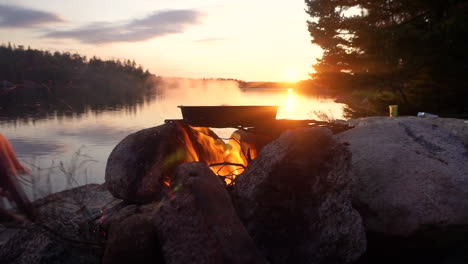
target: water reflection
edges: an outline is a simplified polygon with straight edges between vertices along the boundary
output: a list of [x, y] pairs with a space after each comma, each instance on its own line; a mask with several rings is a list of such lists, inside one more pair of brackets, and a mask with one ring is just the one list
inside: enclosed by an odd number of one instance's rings
[[65, 138], [75, 138], [80, 141], [87, 142], [93, 142], [99, 145], [108, 145], [122, 139], [133, 131], [129, 129], [122, 129], [105, 124], [93, 124], [84, 128], [68, 127], [64, 127], [57, 129], [56, 134], [58, 137]]
[[[10, 138], [9, 141], [13, 145], [16, 152], [19, 158], [31, 156], [48, 156], [63, 153], [67, 151], [67, 146], [59, 142], [54, 141], [31, 138]], [[25, 152], [28, 155], [24, 156]]]
[[[319, 111], [332, 114], [334, 118], [343, 118], [342, 105], [334, 102], [332, 98], [303, 95], [291, 89], [261, 89], [241, 90], [234, 84], [225, 83], [221, 86], [215, 82], [205, 82], [201, 85], [187, 81], [180, 83], [170, 83], [157, 93], [144, 96], [140, 99], [125, 103], [119, 102], [106, 104], [102, 104], [102, 100], [94, 100], [100, 103], [93, 105], [72, 105], [73, 111], [66, 109], [43, 110], [32, 113], [20, 110], [16, 112], [3, 112], [0, 121], [0, 130], [11, 142], [21, 160], [41, 169], [32, 172], [41, 174], [41, 179], [46, 179], [53, 184], [53, 188], [46, 187], [47, 181], [42, 180], [38, 183], [42, 189], [57, 191], [70, 187], [64, 177], [64, 172], [57, 167], [61, 160], [64, 166], [69, 166], [77, 150], [81, 151], [82, 157], [90, 158], [97, 162], [87, 163], [84, 168], [79, 168], [74, 172], [78, 177], [77, 184], [94, 183], [102, 183], [104, 179], [104, 171], [107, 157], [116, 144], [127, 135], [142, 129], [162, 124], [165, 119], [178, 119], [182, 118], [178, 105], [280, 105], [277, 118], [304, 119], [316, 119], [315, 111]], [[228, 137], [231, 132], [216, 131], [223, 137]], [[39, 195], [35, 194], [36, 198], [48, 192]], [[48, 177], [43, 176], [50, 173]]]
[[289, 88], [288, 91], [287, 99], [284, 105], [283, 105], [286, 110], [289, 114], [292, 113], [293, 113], [295, 104], [295, 97], [294, 92], [292, 88]]

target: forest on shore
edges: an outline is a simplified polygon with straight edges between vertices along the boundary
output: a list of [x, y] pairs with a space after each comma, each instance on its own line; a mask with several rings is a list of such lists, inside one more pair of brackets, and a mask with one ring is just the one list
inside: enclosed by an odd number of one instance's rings
[[127, 60], [104, 60], [96, 57], [88, 58], [77, 53], [59, 52], [52, 52], [28, 48], [20, 45], [4, 44], [0, 46], [0, 112], [4, 113], [21, 114], [20, 112], [43, 112], [58, 111], [81, 112], [87, 107], [96, 110], [123, 105], [133, 105], [144, 100], [145, 96], [152, 94], [158, 78], [133, 61]]

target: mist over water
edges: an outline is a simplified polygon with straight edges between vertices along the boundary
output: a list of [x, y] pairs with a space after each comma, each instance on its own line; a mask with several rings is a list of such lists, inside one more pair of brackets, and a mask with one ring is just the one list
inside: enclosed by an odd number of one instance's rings
[[[78, 112], [57, 112], [39, 116], [35, 115], [26, 115], [0, 119], [0, 132], [10, 140], [20, 160], [30, 168], [36, 182], [31, 185], [31, 177], [25, 176], [25, 185], [31, 198], [38, 198], [50, 193], [89, 183], [103, 183], [105, 166], [108, 156], [114, 147], [126, 136], [139, 130], [163, 124], [165, 119], [182, 119], [179, 105], [279, 105], [277, 119], [320, 119], [316, 116], [317, 110], [335, 119], [343, 119], [342, 105], [334, 102], [332, 98], [302, 95], [291, 89], [275, 89], [263, 88], [243, 90], [238, 87], [236, 82], [226, 81], [166, 78], [159, 81], [157, 91], [146, 96], [134, 104], [121, 104], [96, 107], [91, 105]], [[222, 137], [228, 137], [233, 129], [217, 129], [216, 132]], [[75, 176], [71, 183], [64, 175], [68, 173]], [[83, 166], [75, 166], [83, 162]]]
[[163, 81], [162, 98], [167, 102], [177, 102], [176, 105], [205, 105], [209, 106], [214, 105], [275, 105], [279, 106], [277, 119], [320, 119], [316, 114], [316, 112], [324, 113], [333, 119], [343, 119], [342, 104], [335, 103], [333, 98], [300, 94], [293, 89], [280, 89], [267, 87], [251, 89], [240, 89], [237, 83], [233, 81], [201, 80], [181, 79], [172, 79], [168, 78]]
[[179, 105], [187, 105], [195, 103], [202, 105], [209, 105], [238, 104], [242, 103], [240, 98], [244, 97], [236, 82], [232, 81], [204, 80], [185, 79], [173, 78], [164, 78], [160, 84], [162, 95], [165, 99], [180, 101]]

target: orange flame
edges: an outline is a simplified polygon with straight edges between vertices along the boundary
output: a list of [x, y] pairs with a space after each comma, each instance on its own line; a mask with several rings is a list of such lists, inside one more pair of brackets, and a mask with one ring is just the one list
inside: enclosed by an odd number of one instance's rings
[[252, 145], [242, 142], [239, 135], [234, 133], [227, 143], [217, 137], [208, 127], [194, 127], [176, 122], [182, 135], [186, 150], [184, 162], [193, 162], [197, 161], [206, 163], [216, 175], [224, 177], [227, 184], [231, 184], [235, 177], [243, 172], [248, 163], [257, 156], [257, 151]]

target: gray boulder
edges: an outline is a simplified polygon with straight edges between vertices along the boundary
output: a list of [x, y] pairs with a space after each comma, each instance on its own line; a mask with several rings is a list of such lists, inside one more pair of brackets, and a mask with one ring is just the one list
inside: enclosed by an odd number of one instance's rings
[[230, 198], [221, 180], [203, 163], [186, 163], [179, 166], [171, 184], [172, 193], [167, 200], [160, 203], [153, 203], [154, 221], [166, 264], [177, 263], [230, 263], [234, 264], [253, 263], [266, 263], [260, 254], [256, 246], [239, 219], [234, 209]]
[[259, 155], [236, 180], [232, 191], [233, 199], [239, 215], [244, 224], [265, 257], [272, 263], [348, 263], [354, 261], [366, 250], [366, 240], [360, 216], [351, 206], [350, 178], [348, 172], [351, 156], [345, 145], [337, 143], [329, 130], [321, 128], [308, 128], [288, 131], [282, 134], [279, 138], [263, 148]]
[[165, 263], [162, 254], [155, 228], [152, 223], [150, 214], [147, 214], [135, 212], [135, 215], [129, 215], [120, 221], [116, 221], [108, 227], [108, 237], [102, 263], [105, 264], [147, 263], [157, 264], [158, 263]]
[[390, 236], [405, 237], [416, 235], [422, 235], [437, 234], [446, 234], [450, 230], [460, 234], [463, 229], [466, 234], [468, 226], [468, 156], [467, 140], [468, 124], [465, 120], [433, 118], [401, 117], [397, 118], [379, 117], [371, 117], [348, 121], [356, 127], [335, 137], [340, 141], [348, 143], [353, 156], [351, 170], [353, 177], [353, 204], [362, 216], [367, 231]]
[[[459, 137], [463, 142], [466, 145], [468, 145], [468, 120], [459, 119], [451, 118], [427, 118], [418, 121], [426, 122], [432, 125], [440, 126], [455, 136]], [[416, 119], [413, 117], [408, 117], [408, 118], [412, 119]]]
[[127, 201], [139, 203], [147, 203], [158, 199], [161, 195], [161, 190], [165, 187], [165, 182], [173, 172], [174, 168], [181, 163], [183, 156], [183, 150], [177, 136], [177, 128], [175, 124], [170, 123], [159, 126], [141, 130], [126, 137], [114, 148], [109, 157], [107, 162], [105, 174], [105, 181], [111, 193], [116, 197]]
[[57, 193], [35, 201], [33, 205], [38, 209], [39, 213], [35, 223], [26, 223], [6, 226], [12, 233], [0, 248], [0, 259], [2, 264], [15, 263], [25, 263], [29, 264], [42, 263], [100, 263], [106, 235], [99, 230], [99, 221], [108, 207], [112, 207], [119, 202], [109, 193], [104, 185], [92, 184]]

